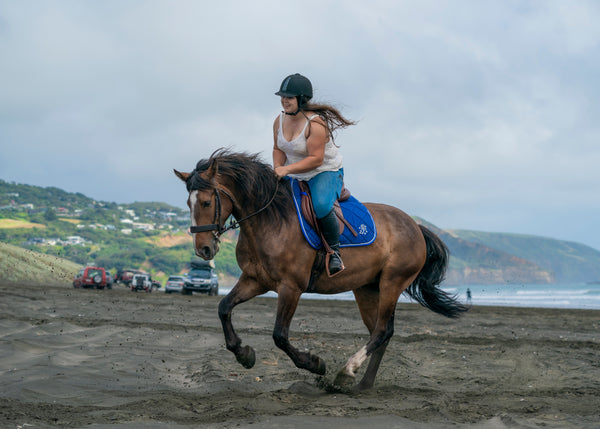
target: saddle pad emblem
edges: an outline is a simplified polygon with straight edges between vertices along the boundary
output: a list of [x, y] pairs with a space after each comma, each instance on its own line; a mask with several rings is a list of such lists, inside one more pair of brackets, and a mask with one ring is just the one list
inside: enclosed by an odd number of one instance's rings
[[[356, 237], [346, 226], [340, 236], [340, 247], [353, 247], [366, 246], [372, 244], [376, 238], [377, 232], [374, 221], [369, 211], [362, 203], [352, 196], [339, 203], [345, 218], [357, 233]], [[303, 234], [310, 246], [316, 249], [320, 249], [322, 245], [320, 238], [311, 226], [307, 222], [302, 213], [301, 204], [301, 189], [296, 179], [290, 179], [290, 183], [295, 207]]]

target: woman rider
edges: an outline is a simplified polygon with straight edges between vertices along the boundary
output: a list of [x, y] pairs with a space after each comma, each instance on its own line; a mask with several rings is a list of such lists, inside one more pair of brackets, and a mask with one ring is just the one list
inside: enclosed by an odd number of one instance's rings
[[312, 85], [309, 79], [299, 74], [294, 74], [284, 78], [279, 91], [274, 94], [281, 97], [282, 113], [275, 118], [273, 129], [274, 136], [273, 163], [276, 175], [280, 178], [287, 176], [308, 182], [311, 193], [312, 202], [325, 239], [333, 251], [328, 262], [330, 276], [337, 274], [345, 268], [341, 259], [339, 249], [339, 224], [332, 205], [339, 198], [343, 185], [343, 171], [342, 156], [338, 147], [334, 142], [334, 131], [339, 128], [344, 128], [355, 123], [343, 117], [337, 109], [327, 104], [315, 104], [310, 102], [313, 95]]

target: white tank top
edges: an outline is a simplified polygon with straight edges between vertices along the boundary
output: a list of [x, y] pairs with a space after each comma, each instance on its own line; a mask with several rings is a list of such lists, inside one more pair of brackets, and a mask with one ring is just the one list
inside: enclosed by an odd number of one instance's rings
[[[279, 127], [277, 141], [277, 147], [285, 153], [286, 157], [285, 165], [293, 164], [307, 157], [308, 153], [306, 145], [307, 142], [305, 134], [309, 121], [318, 116], [315, 114], [308, 119], [300, 135], [291, 141], [286, 140], [283, 134], [282, 128], [284, 115], [282, 111], [279, 122]], [[326, 143], [323, 163], [315, 169], [307, 172], [290, 174], [288, 176], [294, 178], [307, 181], [314, 177], [318, 174], [325, 171], [337, 171], [343, 167], [343, 158], [337, 146], [335, 146], [331, 139]]]

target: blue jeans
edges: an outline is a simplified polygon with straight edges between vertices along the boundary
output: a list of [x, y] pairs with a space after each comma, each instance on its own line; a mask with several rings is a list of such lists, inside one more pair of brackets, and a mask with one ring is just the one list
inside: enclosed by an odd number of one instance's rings
[[340, 196], [343, 186], [343, 179], [344, 175], [343, 168], [337, 171], [328, 171], [322, 172], [308, 181], [308, 183], [311, 193], [312, 201], [317, 218], [323, 218], [331, 211], [335, 202]]

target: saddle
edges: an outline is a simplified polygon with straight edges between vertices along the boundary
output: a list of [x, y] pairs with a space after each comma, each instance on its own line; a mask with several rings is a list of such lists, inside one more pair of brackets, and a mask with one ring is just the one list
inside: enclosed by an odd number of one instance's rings
[[[328, 244], [324, 237], [313, 206], [309, 187], [307, 181], [298, 181], [301, 192], [301, 208], [303, 217], [319, 237], [327, 253], [332, 252]], [[350, 191], [344, 186], [343, 186], [340, 197], [335, 201], [333, 208], [339, 222], [339, 232], [341, 236], [346, 226], [355, 238], [358, 234], [345, 218], [339, 202], [348, 200], [351, 195]]]
[[[334, 205], [334, 210], [339, 220], [340, 234], [340, 247], [365, 246], [370, 244], [375, 240], [377, 233], [373, 219], [367, 208], [355, 198], [351, 194], [345, 186], [340, 197]], [[310, 245], [317, 250], [324, 248], [326, 252], [330, 250], [322, 236], [312, 204], [308, 183], [294, 179], [289, 179], [292, 190], [293, 198], [301, 228], [305, 238]]]

